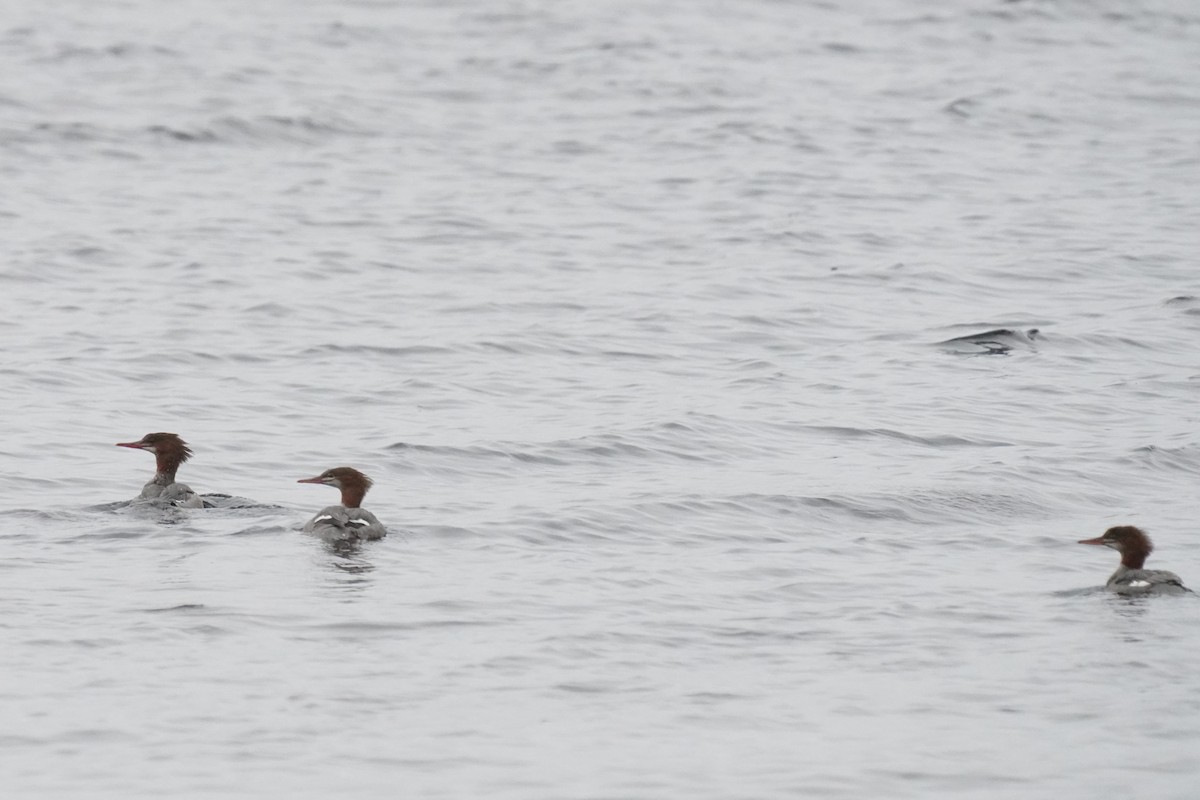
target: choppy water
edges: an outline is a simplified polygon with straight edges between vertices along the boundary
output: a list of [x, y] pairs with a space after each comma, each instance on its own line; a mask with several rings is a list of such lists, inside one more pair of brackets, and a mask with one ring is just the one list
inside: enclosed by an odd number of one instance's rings
[[[1160, 546], [1151, 562], [1200, 585], [1198, 404], [1200, 9], [1186, 0], [869, 2], [191, 2], [9, 3], [0, 18], [0, 277], [4, 435], [0, 453], [0, 783], [9, 797], [862, 798], [1195, 797], [1200, 781], [1200, 605], [1191, 597], [1122, 601], [1098, 590], [1117, 558], [1073, 542], [1124, 521], [1146, 525]], [[199, 490], [252, 497], [249, 507], [171, 513], [121, 506], [152, 472], [151, 457], [111, 446], [159, 429], [180, 432], [197, 452], [179, 475]], [[294, 481], [344, 462], [377, 479], [367, 503], [393, 535], [355, 551], [336, 551], [296, 530], [333, 492]]]

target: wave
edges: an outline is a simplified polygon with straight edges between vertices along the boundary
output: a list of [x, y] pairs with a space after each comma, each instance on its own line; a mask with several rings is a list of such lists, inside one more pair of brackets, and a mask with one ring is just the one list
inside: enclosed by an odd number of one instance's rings
[[954, 337], [937, 343], [939, 347], [952, 352], [970, 355], [1005, 355], [1016, 349], [1035, 350], [1042, 337], [1040, 330], [1036, 328], [1022, 330], [1010, 328], [997, 328], [986, 331]]
[[197, 124], [164, 123], [126, 127], [81, 121], [69, 122], [36, 122], [24, 128], [0, 127], [0, 145], [77, 144], [92, 144], [132, 148], [131, 156], [144, 146], [152, 144], [187, 145], [316, 145], [340, 138], [362, 138], [374, 136], [374, 132], [340, 118], [320, 118], [305, 116], [262, 115], [255, 117], [228, 116]]
[[624, 432], [599, 433], [538, 443], [498, 442], [466, 446], [434, 445], [399, 442], [389, 445], [386, 449], [397, 453], [418, 455], [423, 468], [431, 467], [431, 459], [442, 463], [492, 461], [560, 466], [585, 461], [673, 460], [687, 462], [716, 461], [729, 453], [712, 445], [696, 430], [680, 423], [668, 422]]
[[856, 495], [737, 494], [722, 497], [683, 495], [668, 499], [655, 498], [637, 499], [622, 505], [585, 506], [556, 510], [528, 510], [490, 526], [511, 536], [532, 543], [592, 541], [626, 542], [652, 539], [666, 543], [731, 542], [754, 543], [808, 540], [818, 550], [841, 550], [850, 541], [869, 535], [900, 544], [913, 542], [907, 537], [893, 538], [898, 529], [944, 536], [947, 531], [981, 524], [1001, 529], [1017, 520], [1043, 520], [1060, 512], [1059, 504], [1035, 492], [1009, 493], [925, 490], [908, 493]]

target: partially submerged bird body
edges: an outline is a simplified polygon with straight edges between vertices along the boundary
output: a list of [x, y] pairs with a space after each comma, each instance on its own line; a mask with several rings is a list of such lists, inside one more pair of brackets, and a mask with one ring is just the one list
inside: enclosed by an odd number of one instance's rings
[[313, 478], [299, 480], [298, 482], [328, 485], [340, 489], [343, 503], [324, 508], [305, 524], [304, 531], [332, 541], [374, 540], [386, 536], [387, 530], [372, 513], [361, 508], [361, 501], [373, 483], [366, 475], [351, 467], [337, 467], [326, 471]]
[[1178, 575], [1166, 570], [1148, 570], [1143, 568], [1145, 560], [1154, 549], [1151, 540], [1142, 530], [1134, 526], [1118, 526], [1109, 528], [1101, 537], [1078, 541], [1082, 544], [1106, 546], [1121, 553], [1121, 564], [1106, 582], [1106, 589], [1117, 593], [1129, 595], [1154, 594], [1175, 594], [1189, 592]]
[[314, 534], [326, 539], [337, 540], [379, 539], [386, 535], [386, 529], [372, 513], [360, 508], [349, 508], [339, 505], [325, 507], [313, 517], [304, 527], [305, 532]]
[[204, 508], [204, 502], [200, 496], [186, 484], [177, 481], [161, 482], [156, 478], [144, 485], [137, 499], [157, 501], [184, 508]]
[[1182, 579], [1176, 574], [1170, 571], [1162, 570], [1129, 569], [1122, 565], [1110, 577], [1106, 584], [1106, 588], [1119, 593], [1128, 594], [1162, 592], [1174, 593], [1189, 591], [1183, 586]]
[[187, 485], [175, 479], [179, 466], [190, 458], [193, 452], [177, 434], [160, 432], [147, 434], [140, 440], [135, 442], [117, 443], [117, 446], [144, 450], [154, 454], [156, 458], [156, 472], [153, 478], [144, 485], [138, 499], [185, 508], [203, 508], [205, 501]]

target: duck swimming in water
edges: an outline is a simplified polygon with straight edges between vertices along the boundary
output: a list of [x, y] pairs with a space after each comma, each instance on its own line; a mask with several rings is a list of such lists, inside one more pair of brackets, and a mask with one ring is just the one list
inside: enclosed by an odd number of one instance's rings
[[1155, 594], [1174, 594], [1191, 591], [1183, 586], [1181, 578], [1173, 572], [1162, 570], [1147, 570], [1143, 568], [1145, 560], [1154, 549], [1150, 539], [1139, 527], [1127, 525], [1109, 528], [1102, 536], [1091, 539], [1079, 540], [1080, 544], [1107, 546], [1121, 553], [1121, 564], [1107, 581], [1106, 588], [1111, 591], [1128, 595]]
[[305, 532], [314, 534], [324, 539], [337, 541], [373, 540], [382, 538], [387, 533], [386, 529], [372, 513], [360, 507], [364, 496], [373, 484], [370, 478], [352, 467], [338, 467], [327, 470], [314, 478], [302, 479], [298, 483], [322, 484], [335, 487], [341, 491], [341, 504], [327, 507], [318, 512], [304, 527]]
[[192, 452], [185, 441], [173, 433], [160, 432], [146, 434], [140, 441], [117, 443], [117, 446], [145, 450], [156, 455], [156, 472], [153, 478], [145, 484], [138, 498], [186, 508], [203, 508], [204, 503], [200, 496], [187, 485], [176, 480], [176, 473], [180, 465], [192, 457]]

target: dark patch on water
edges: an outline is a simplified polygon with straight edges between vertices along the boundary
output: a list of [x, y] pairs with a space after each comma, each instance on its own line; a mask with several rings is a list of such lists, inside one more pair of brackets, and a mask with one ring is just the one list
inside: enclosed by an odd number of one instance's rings
[[1036, 350], [1035, 341], [1040, 340], [1041, 336], [1039, 329], [1033, 328], [1023, 331], [1006, 328], [1001, 328], [953, 338], [939, 342], [938, 346], [953, 352], [970, 355], [1005, 355], [1016, 349]]

